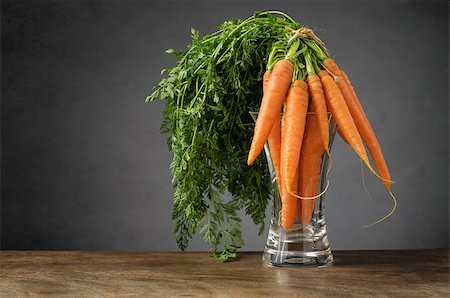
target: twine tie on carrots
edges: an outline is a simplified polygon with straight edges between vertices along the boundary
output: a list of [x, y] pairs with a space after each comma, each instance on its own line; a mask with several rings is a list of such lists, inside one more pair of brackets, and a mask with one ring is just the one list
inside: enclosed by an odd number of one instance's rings
[[328, 51], [325, 45], [322, 40], [320, 40], [311, 28], [306, 27], [302, 27], [296, 30], [290, 30], [290, 31], [295, 34], [289, 39], [289, 43], [290, 42], [300, 37], [300, 38], [311, 39], [318, 43], [327, 53]]

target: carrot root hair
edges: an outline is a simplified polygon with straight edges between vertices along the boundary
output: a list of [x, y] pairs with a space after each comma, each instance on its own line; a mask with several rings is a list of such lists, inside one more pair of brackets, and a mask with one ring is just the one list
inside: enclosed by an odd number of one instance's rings
[[373, 197], [368, 189], [366, 184], [365, 181], [365, 177], [364, 166], [362, 160], [359, 161], [361, 161], [360, 166], [361, 164], [361, 171], [362, 183], [365, 190], [368, 196], [375, 205], [376, 203]]
[[368, 225], [365, 225], [364, 228], [368, 228], [371, 227], [376, 224], [380, 223], [384, 221], [392, 215], [395, 211], [398, 205], [397, 200], [391, 190], [388, 190], [390, 195], [392, 199], [394, 204], [393, 207], [389, 213], [382, 218]]
[[313, 200], [325, 194], [329, 187], [330, 182], [329, 181], [327, 178], [327, 184], [325, 188], [322, 192], [315, 196], [309, 197], [303, 197], [296, 194], [288, 190], [289, 194], [299, 199], [306, 200]]
[[322, 63], [320, 63], [323, 68], [332, 76], [334, 81], [337, 82], [341, 81], [342, 80], [344, 79], [340, 76], [335, 75], [333, 72]]

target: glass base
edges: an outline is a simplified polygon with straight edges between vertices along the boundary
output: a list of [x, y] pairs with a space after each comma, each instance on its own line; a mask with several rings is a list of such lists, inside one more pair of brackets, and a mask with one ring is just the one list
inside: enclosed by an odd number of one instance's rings
[[262, 259], [264, 264], [268, 266], [285, 267], [322, 267], [331, 266], [333, 262], [333, 258], [327, 237], [325, 225], [310, 224], [303, 226], [299, 224], [294, 225], [293, 229], [287, 232], [280, 225], [277, 229], [272, 223], [269, 233]]

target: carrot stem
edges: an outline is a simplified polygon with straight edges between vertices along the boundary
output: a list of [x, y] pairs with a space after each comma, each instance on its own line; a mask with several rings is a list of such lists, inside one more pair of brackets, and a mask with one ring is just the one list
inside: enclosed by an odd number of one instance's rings
[[297, 51], [300, 45], [300, 40], [297, 40], [293, 42], [286, 55], [284, 59], [288, 60], [293, 61], [297, 55], [296, 54]]
[[315, 54], [320, 60], [324, 60], [324, 59], [328, 58], [328, 56], [324, 50], [315, 42], [311, 41], [305, 41], [307, 44]]

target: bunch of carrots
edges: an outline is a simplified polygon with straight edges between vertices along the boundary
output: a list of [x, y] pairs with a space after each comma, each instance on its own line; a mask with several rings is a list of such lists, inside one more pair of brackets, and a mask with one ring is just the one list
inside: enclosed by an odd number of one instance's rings
[[[380, 222], [392, 214], [396, 207], [396, 201], [391, 191], [391, 180], [388, 168], [381, 149], [371, 125], [360, 103], [357, 95], [346, 73], [330, 58], [324, 45], [311, 29], [303, 27], [294, 32], [289, 41], [284, 44], [275, 44], [270, 54], [266, 72], [263, 77], [263, 95], [256, 123], [252, 142], [247, 161], [249, 166], [253, 163], [267, 142], [273, 163], [282, 204], [280, 223], [287, 230], [291, 230], [297, 219], [302, 225], [310, 223], [314, 209], [314, 200], [319, 197], [319, 186], [322, 155], [329, 154], [329, 133], [330, 117], [337, 126], [339, 135], [349, 144], [364, 163], [382, 182], [394, 200], [394, 206], [390, 213], [375, 223]], [[376, 170], [371, 165], [366, 147], [372, 157]]]

